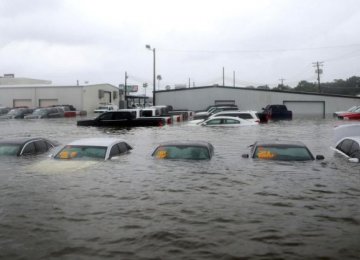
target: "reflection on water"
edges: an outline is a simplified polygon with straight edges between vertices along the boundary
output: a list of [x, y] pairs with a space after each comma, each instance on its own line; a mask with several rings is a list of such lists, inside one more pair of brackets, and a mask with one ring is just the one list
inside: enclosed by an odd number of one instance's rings
[[[333, 144], [333, 127], [340, 122], [333, 120], [296, 120], [242, 128], [208, 128], [184, 124], [157, 128], [111, 129], [77, 127], [74, 119], [61, 119], [27, 121], [17, 120], [0, 121], [1, 137], [32, 136], [43, 136], [64, 143], [83, 137], [117, 136], [128, 141], [134, 148], [131, 153], [116, 160], [96, 163], [72, 162], [66, 164], [56, 163], [45, 155], [37, 158], [1, 158], [0, 163], [0, 259], [47, 259], [51, 258], [72, 259], [97, 259], [102, 258], [125, 259], [292, 259], [316, 258], [333, 259], [355, 259], [359, 257], [360, 211], [360, 164], [351, 164], [334, 155], [329, 147]], [[249, 150], [247, 146], [259, 139], [301, 140], [316, 154], [324, 154], [325, 162], [280, 162], [257, 161], [240, 157]], [[150, 155], [159, 142], [179, 139], [211, 141], [215, 148], [215, 155], [211, 161], [190, 162], [154, 160]]]

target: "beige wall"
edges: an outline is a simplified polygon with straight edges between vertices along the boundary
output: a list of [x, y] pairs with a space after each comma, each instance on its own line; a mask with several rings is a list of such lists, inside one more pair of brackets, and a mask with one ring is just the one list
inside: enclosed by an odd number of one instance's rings
[[99, 99], [98, 94], [99, 90], [110, 91], [112, 98], [112, 104], [119, 105], [119, 96], [117, 93], [117, 98], [113, 99], [113, 94], [115, 90], [118, 94], [118, 88], [109, 84], [96, 84], [98, 85], [74, 86], [45, 86], [47, 87], [39, 86], [0, 86], [0, 105], [3, 106], [13, 107], [13, 99], [31, 99], [32, 107], [38, 107], [40, 99], [57, 99], [59, 104], [66, 104], [73, 105], [78, 110], [85, 110], [88, 112], [92, 112], [103, 100]]

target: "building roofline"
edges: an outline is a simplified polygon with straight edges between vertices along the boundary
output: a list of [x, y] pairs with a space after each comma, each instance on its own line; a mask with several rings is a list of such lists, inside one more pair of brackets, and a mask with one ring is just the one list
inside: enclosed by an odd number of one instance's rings
[[355, 96], [343, 95], [334, 94], [322, 93], [309, 92], [289, 91], [276, 90], [264, 89], [256, 89], [240, 87], [222, 86], [198, 86], [200, 87], [182, 88], [178, 89], [162, 90], [158, 90], [156, 91], [157, 93], [162, 92], [183, 91], [187, 91], [195, 89], [202, 89], [217, 88], [232, 89], [248, 91], [253, 91], [268, 92], [275, 93], [273, 92], [280, 93], [296, 94], [307, 95], [323, 96], [332, 97], [353, 98], [360, 99], [360, 97]]
[[75, 87], [79, 88], [86, 87], [93, 87], [97, 86], [106, 85], [119, 89], [117, 86], [107, 83], [100, 84], [102, 83], [98, 84], [80, 85], [40, 85], [32, 84], [14, 85], [1, 85], [0, 83], [0, 89], [3, 88], [67, 88], [71, 87], [71, 88]]

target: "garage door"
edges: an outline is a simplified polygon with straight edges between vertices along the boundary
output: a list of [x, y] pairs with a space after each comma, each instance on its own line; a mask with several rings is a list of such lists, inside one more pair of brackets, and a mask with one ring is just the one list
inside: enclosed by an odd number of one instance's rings
[[58, 99], [39, 99], [39, 106], [42, 107], [47, 107], [55, 105], [58, 105]]
[[324, 118], [325, 116], [325, 101], [284, 101], [283, 104], [287, 106], [288, 110], [291, 110], [293, 113], [293, 118], [306, 117]]
[[14, 99], [13, 102], [13, 107], [27, 107], [31, 108], [33, 107], [32, 102], [32, 100], [30, 99]]

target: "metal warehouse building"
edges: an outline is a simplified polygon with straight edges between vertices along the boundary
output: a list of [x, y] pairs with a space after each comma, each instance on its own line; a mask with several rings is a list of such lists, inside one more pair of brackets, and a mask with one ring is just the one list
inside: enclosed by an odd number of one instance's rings
[[206, 87], [187, 88], [159, 91], [156, 92], [156, 105], [171, 105], [176, 109], [203, 110], [210, 105], [225, 103], [234, 103], [242, 110], [254, 110], [259, 111], [268, 104], [284, 104], [292, 111], [294, 116], [316, 116], [324, 118], [336, 111], [342, 111], [356, 105], [360, 106], [360, 98], [351, 96], [329, 95], [325, 94], [267, 90], [220, 86], [210, 86]]
[[120, 101], [119, 88], [110, 84], [79, 85], [63, 86], [50, 85], [52, 82], [46, 81], [20, 78], [0, 78], [0, 106], [15, 107], [23, 106], [34, 107], [44, 107], [52, 105], [61, 105], [66, 104], [73, 105], [78, 110], [84, 110], [88, 112], [91, 112], [99, 106], [99, 104], [108, 103], [119, 105]]

